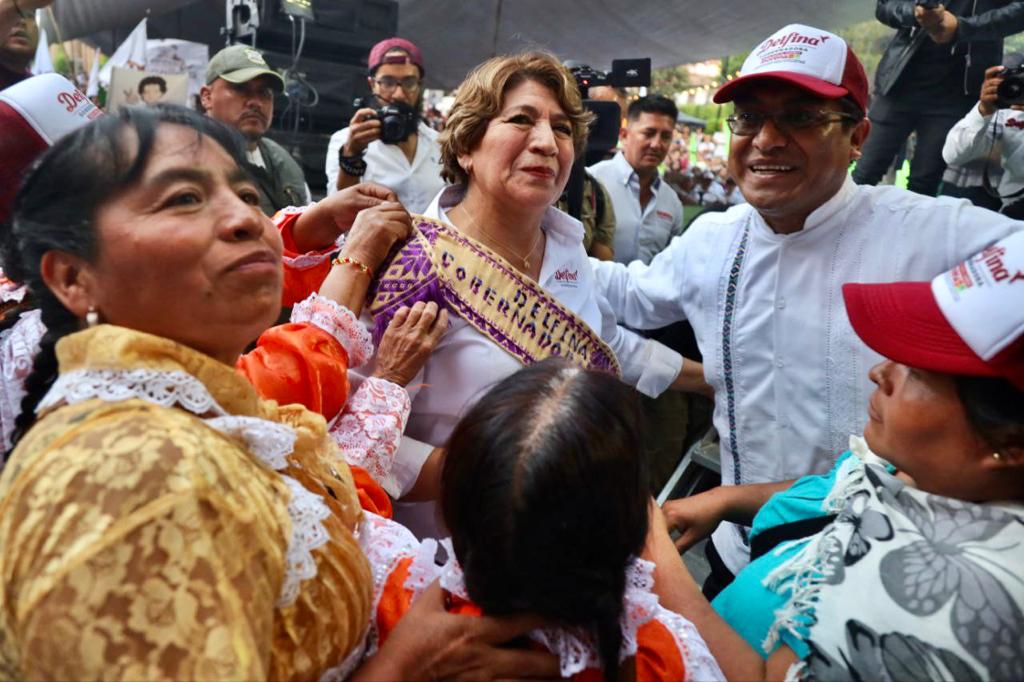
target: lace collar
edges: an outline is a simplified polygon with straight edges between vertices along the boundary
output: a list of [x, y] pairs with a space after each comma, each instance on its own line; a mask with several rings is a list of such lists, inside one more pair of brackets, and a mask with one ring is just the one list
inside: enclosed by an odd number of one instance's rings
[[209, 427], [242, 444], [249, 453], [263, 464], [278, 473], [291, 493], [286, 508], [291, 521], [291, 535], [287, 542], [285, 576], [276, 606], [283, 608], [293, 604], [298, 597], [300, 583], [317, 575], [317, 566], [311, 552], [330, 540], [322, 521], [332, 513], [321, 497], [311, 492], [295, 479], [280, 472], [289, 466], [288, 457], [296, 445], [296, 432], [292, 427], [267, 418], [260, 412], [260, 400], [251, 384], [231, 367], [168, 339], [110, 325], [102, 325], [65, 337], [57, 345], [60, 375], [39, 405], [39, 413], [58, 406], [96, 399], [112, 402], [137, 399], [169, 408], [180, 408], [201, 418]]
[[[201, 352], [165, 338], [113, 325], [100, 325], [64, 337], [58, 342], [56, 350], [62, 376], [81, 369], [98, 370], [133, 370], [141, 368], [168, 374], [178, 373], [192, 376], [225, 412], [232, 415], [261, 416], [260, 399], [252, 385], [231, 366], [214, 359]], [[188, 410], [198, 414], [195, 409], [182, 404]]]

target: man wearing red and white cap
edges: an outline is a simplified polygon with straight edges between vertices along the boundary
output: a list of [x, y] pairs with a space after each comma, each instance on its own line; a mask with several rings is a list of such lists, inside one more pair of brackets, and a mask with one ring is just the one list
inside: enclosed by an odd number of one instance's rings
[[907, 366], [954, 375], [1002, 377], [1024, 391], [1024, 233], [1017, 233], [991, 246], [928, 282], [898, 282], [883, 284], [846, 284], [843, 288], [849, 318], [858, 335], [872, 348], [884, 356]]
[[[861, 62], [838, 35], [803, 25], [788, 25], [757, 45], [744, 63], [740, 76], [718, 89], [715, 102], [734, 102], [729, 170], [748, 203], [721, 213], [705, 214], [648, 264], [594, 263], [599, 285], [621, 322], [636, 328], [658, 328], [684, 318], [691, 322], [703, 355], [706, 378], [716, 391], [714, 422], [720, 438], [723, 485], [780, 481], [826, 471], [845, 447], [849, 434], [860, 433], [871, 388], [866, 371], [880, 358], [854, 335], [844, 310], [841, 289], [843, 283], [928, 279], [1008, 234], [1024, 229], [1024, 224], [950, 198], [929, 198], [892, 187], [857, 186], [846, 172], [871, 130], [864, 116], [869, 89]], [[725, 522], [715, 530], [709, 552], [715, 580], [726, 581], [747, 563], [749, 554], [744, 528]], [[710, 529], [727, 514], [677, 500], [664, 506], [669, 522], [678, 526], [703, 523]]]
[[[361, 182], [374, 182], [393, 190], [408, 211], [422, 213], [445, 184], [441, 177], [440, 148], [437, 142], [437, 132], [419, 119], [415, 130], [406, 139], [394, 144], [385, 144], [381, 139], [381, 121], [374, 117], [374, 108], [364, 107], [355, 112], [347, 127], [335, 132], [330, 139], [325, 164], [328, 195]], [[410, 41], [396, 37], [381, 41], [371, 49], [368, 61], [369, 74], [368, 81], [378, 107], [393, 104], [411, 107], [418, 115], [422, 108], [422, 82], [425, 72], [422, 55], [418, 47]]]

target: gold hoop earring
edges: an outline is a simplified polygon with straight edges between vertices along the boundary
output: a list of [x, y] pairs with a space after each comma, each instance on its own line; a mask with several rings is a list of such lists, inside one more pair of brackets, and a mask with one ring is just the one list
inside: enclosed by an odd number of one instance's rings
[[100, 322], [99, 315], [97, 311], [94, 306], [90, 306], [90, 307], [86, 315], [86, 323], [89, 328], [97, 326]]

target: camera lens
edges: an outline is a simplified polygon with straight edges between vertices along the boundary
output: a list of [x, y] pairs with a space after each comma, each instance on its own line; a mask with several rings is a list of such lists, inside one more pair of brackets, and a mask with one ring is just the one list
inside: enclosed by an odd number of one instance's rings
[[393, 113], [388, 113], [383, 116], [381, 123], [381, 137], [382, 141], [388, 142], [401, 141], [405, 136], [405, 123], [402, 117]]

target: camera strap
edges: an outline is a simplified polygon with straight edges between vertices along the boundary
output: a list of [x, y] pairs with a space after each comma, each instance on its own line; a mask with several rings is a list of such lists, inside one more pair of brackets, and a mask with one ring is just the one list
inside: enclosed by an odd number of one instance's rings
[[998, 191], [992, 184], [989, 172], [990, 160], [996, 144], [1001, 136], [997, 121], [998, 113], [993, 116], [991, 142], [988, 153], [986, 156], [983, 173], [983, 187], [986, 193], [995, 198], [999, 199], [1005, 203], [1012, 203], [1009, 201], [1024, 195], [1024, 188], [1007, 195], [1001, 195]]

